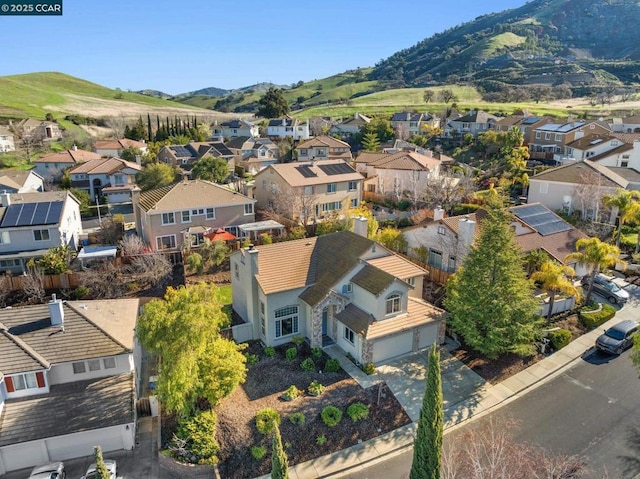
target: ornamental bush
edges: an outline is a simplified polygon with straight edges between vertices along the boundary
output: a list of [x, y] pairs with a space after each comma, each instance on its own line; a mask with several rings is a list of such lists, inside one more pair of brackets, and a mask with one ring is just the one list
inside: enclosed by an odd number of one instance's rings
[[278, 412], [271, 408], [265, 408], [257, 412], [255, 419], [256, 421], [256, 426], [258, 430], [261, 434], [269, 434], [273, 432], [274, 428], [274, 424], [280, 424], [281, 420], [280, 416]]
[[558, 329], [560, 330], [550, 331], [547, 335], [554, 349], [557, 351], [568, 345], [571, 341], [572, 337], [571, 332], [565, 329]]
[[280, 397], [286, 401], [291, 401], [301, 396], [302, 392], [294, 385], [291, 385]]
[[275, 348], [271, 346], [266, 346], [263, 351], [264, 355], [268, 357], [272, 357], [274, 356], [276, 352]]
[[265, 446], [253, 446], [250, 448], [252, 456], [257, 460], [261, 460], [266, 454], [267, 450]]
[[326, 387], [317, 381], [312, 381], [308, 387], [307, 390], [308, 394], [312, 396], [318, 396], [324, 392], [326, 388]]
[[285, 353], [285, 357], [287, 361], [294, 361], [297, 356], [297, 348], [295, 347], [291, 347], [293, 348], [288, 348]]
[[373, 363], [369, 362], [365, 364], [361, 368], [363, 372], [368, 375], [374, 374], [376, 371], [375, 365]]
[[365, 404], [358, 402], [350, 405], [347, 409], [347, 415], [351, 418], [353, 422], [364, 419], [368, 418], [369, 412], [369, 408]]
[[603, 302], [599, 311], [581, 311], [579, 315], [581, 320], [586, 327], [590, 329], [596, 328], [605, 322], [614, 317], [616, 313], [616, 309], [612, 306]]
[[179, 423], [177, 437], [187, 440], [187, 448], [196, 458], [197, 462], [216, 462], [215, 457], [219, 449], [219, 445], [215, 439], [217, 416], [213, 411], [209, 410], [196, 413], [191, 417]]
[[311, 372], [315, 370], [315, 364], [312, 358], [305, 358], [307, 359], [303, 360], [300, 366], [303, 370], [307, 372]]
[[326, 361], [325, 366], [325, 372], [330, 373], [338, 372], [341, 368], [339, 360], [334, 358], [331, 358]]
[[306, 419], [304, 414], [299, 412], [295, 413], [292, 413], [288, 418], [291, 423], [295, 425], [302, 425], [305, 423]]
[[321, 359], [323, 351], [322, 352], [322, 348], [318, 347], [313, 347], [315, 348], [312, 348], [311, 354], [314, 360], [318, 360]]
[[332, 427], [336, 426], [341, 421], [342, 417], [342, 411], [338, 408], [334, 406], [328, 406], [323, 409], [321, 413], [321, 417], [326, 426]]

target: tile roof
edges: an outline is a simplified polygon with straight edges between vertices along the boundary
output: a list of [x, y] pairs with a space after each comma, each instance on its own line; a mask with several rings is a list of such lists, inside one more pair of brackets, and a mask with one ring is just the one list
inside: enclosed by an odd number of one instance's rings
[[619, 187], [626, 188], [628, 181], [613, 172], [607, 168], [588, 160], [583, 161], [564, 165], [544, 171], [530, 178], [530, 180], [539, 180], [557, 182], [573, 183], [575, 184], [584, 182], [584, 173], [599, 173], [603, 178], [603, 187]]
[[[51, 326], [49, 305], [45, 304], [0, 310], [0, 321], [8, 333], [24, 343], [32, 354], [35, 354], [52, 364], [129, 353], [131, 348], [120, 342], [125, 333], [132, 337], [126, 342], [132, 346], [137, 312], [137, 308], [128, 316], [119, 318], [118, 325], [105, 325], [106, 318], [102, 323], [102, 327], [85, 315], [82, 309], [63, 303], [64, 319], [64, 333], [59, 326]], [[87, 301], [88, 310], [94, 307], [91, 301]], [[5, 355], [4, 350], [0, 350], [0, 355]], [[22, 363], [25, 367], [30, 364]], [[108, 318], [112, 316], [105, 313]], [[23, 357], [24, 362], [28, 358]]]
[[112, 174], [127, 168], [133, 169], [137, 171], [142, 171], [142, 166], [119, 158], [111, 157], [107, 158], [101, 158], [90, 160], [72, 168], [68, 171], [73, 174], [79, 174], [81, 173], [90, 175], [105, 174]]
[[396, 278], [394, 276], [370, 264], [366, 264], [362, 269], [351, 278], [351, 282], [359, 286], [365, 290], [376, 296], [378, 296], [388, 288]]
[[375, 318], [370, 314], [359, 308], [354, 303], [349, 303], [343, 310], [335, 315], [336, 319], [344, 324], [356, 333], [366, 337], [370, 324], [374, 322]]
[[614, 137], [610, 135], [602, 134], [588, 134], [583, 137], [573, 141], [567, 144], [566, 146], [582, 150], [588, 149], [596, 146], [600, 144], [614, 139]]
[[516, 236], [516, 242], [520, 247], [523, 253], [535, 250], [542, 249], [560, 262], [564, 262], [565, 257], [570, 253], [575, 252], [575, 242], [579, 239], [588, 237], [578, 229], [572, 228], [570, 230], [544, 236], [536, 232]]
[[421, 113], [403, 112], [398, 113], [394, 113], [391, 119], [392, 122], [400, 122], [413, 121], [415, 122], [422, 121], [424, 115]]
[[357, 113], [353, 116], [346, 119], [334, 126], [347, 125], [363, 125], [369, 123], [372, 119], [368, 117], [359, 113]]
[[97, 153], [79, 149], [75, 150], [71, 149], [72, 150], [66, 150], [62, 152], [48, 154], [34, 161], [34, 163], [80, 163], [94, 159], [101, 158], [101, 155]]
[[32, 371], [36, 371], [49, 368], [51, 364], [43, 358], [21, 340], [17, 337], [10, 334], [2, 323], [0, 323], [0, 348], [3, 352], [0, 355], [0, 372], [3, 374], [13, 374]]
[[0, 169], [0, 185], [6, 185], [8, 186], [12, 184], [18, 186], [18, 188], [22, 188], [31, 175], [35, 175], [37, 177], [41, 177], [35, 171], [31, 170]]
[[318, 238], [316, 237], [257, 246], [258, 254], [258, 269], [257, 282], [266, 294], [300, 288], [313, 284], [315, 280], [315, 264], [312, 260]]
[[571, 131], [583, 127], [588, 123], [582, 120], [581, 121], [577, 121], [560, 124], [556, 123], [548, 123], [539, 127], [535, 130], [562, 133], [566, 133]]
[[361, 151], [355, 159], [354, 161], [357, 163], [362, 163], [369, 164], [387, 156], [388, 156], [388, 153], [369, 152]]
[[295, 148], [299, 149], [310, 148], [320, 146], [327, 146], [330, 148], [350, 148], [349, 144], [343, 141], [337, 139], [330, 136], [325, 135], [321, 135], [316, 137], [312, 138], [301, 143]]
[[154, 212], [175, 211], [199, 207], [219, 207], [240, 204], [254, 203], [255, 200], [212, 182], [197, 179], [183, 181], [167, 186], [146, 191], [140, 194], [139, 204], [146, 211], [154, 210]]
[[606, 167], [613, 172], [630, 182], [636, 183], [640, 183], [640, 172], [636, 169], [624, 167]]
[[123, 139], [103, 140], [99, 140], [94, 143], [94, 150], [102, 149], [115, 150], [126, 149], [130, 147], [140, 149], [146, 148], [148, 145], [144, 142], [125, 138]]
[[634, 149], [633, 145], [628, 144], [624, 142], [623, 144], [605, 152], [589, 157], [589, 161], [596, 162], [606, 158], [626, 152]]
[[0, 447], [34, 440], [131, 423], [135, 420], [134, 401], [134, 377], [133, 372], [119, 375], [83, 381], [79, 381], [50, 386], [50, 393], [7, 401], [0, 419]]
[[482, 110], [472, 110], [465, 115], [455, 119], [451, 120], [457, 122], [484, 123], [488, 123], [494, 121], [499, 118], [494, 115], [492, 115]]
[[615, 132], [610, 135], [626, 143], [632, 144], [636, 141], [640, 141], [640, 133], [617, 133]]
[[14, 136], [10, 129], [8, 127], [0, 125], [0, 136], [10, 136], [13, 138]]
[[413, 277], [427, 274], [427, 271], [419, 266], [407, 260], [400, 256], [394, 254], [393, 255], [367, 260], [367, 263], [380, 269], [394, 276], [403, 280]]
[[419, 171], [426, 170], [431, 170], [437, 168], [442, 161], [436, 158], [415, 152], [409, 152], [401, 151], [396, 153], [387, 155], [369, 163], [370, 166], [374, 166], [375, 168], [401, 170], [415, 170]]
[[[354, 170], [350, 165], [344, 161], [339, 159], [333, 160], [319, 160], [312, 162], [297, 162], [273, 164], [260, 172], [256, 176], [268, 174], [269, 171], [274, 171], [280, 175], [286, 183], [293, 187], [352, 181], [363, 180], [362, 175]], [[339, 174], [328, 174], [322, 168], [330, 165], [344, 165], [345, 173]], [[311, 174], [306, 177], [301, 171], [301, 167], [306, 167]]]

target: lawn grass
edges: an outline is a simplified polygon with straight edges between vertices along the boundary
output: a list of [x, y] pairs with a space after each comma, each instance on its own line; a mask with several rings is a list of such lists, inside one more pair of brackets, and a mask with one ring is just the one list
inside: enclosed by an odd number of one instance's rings
[[222, 285], [218, 286], [219, 293], [222, 306], [222, 310], [227, 317], [230, 324], [232, 319], [232, 287], [229, 283], [229, 285]]

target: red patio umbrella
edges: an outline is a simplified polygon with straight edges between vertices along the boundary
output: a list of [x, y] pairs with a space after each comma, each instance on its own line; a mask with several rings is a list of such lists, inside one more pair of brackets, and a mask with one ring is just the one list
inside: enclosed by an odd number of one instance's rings
[[213, 242], [221, 240], [224, 241], [229, 241], [237, 239], [237, 237], [229, 232], [223, 229], [219, 228], [219, 229], [205, 233], [204, 236], [209, 239]]

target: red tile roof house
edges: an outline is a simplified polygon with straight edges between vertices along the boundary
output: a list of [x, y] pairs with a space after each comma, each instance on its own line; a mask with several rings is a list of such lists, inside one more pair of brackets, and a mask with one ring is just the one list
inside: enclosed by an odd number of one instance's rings
[[234, 327], [234, 338], [239, 341], [258, 339], [270, 346], [285, 344], [297, 336], [305, 337], [311, 347], [322, 347], [334, 343], [361, 363], [380, 363], [394, 357], [413, 352], [444, 341], [445, 312], [422, 299], [422, 287], [425, 270], [406, 260], [366, 237], [366, 219], [356, 219], [356, 229], [360, 234], [344, 231], [317, 237], [246, 248], [234, 252], [230, 258], [234, 310], [246, 323]]
[[80, 150], [74, 146], [73, 148], [62, 152], [48, 154], [34, 161], [34, 171], [48, 181], [57, 180], [65, 170], [78, 164], [95, 159], [101, 158], [100, 154], [84, 150]]
[[143, 141], [138, 141], [124, 138], [126, 139], [102, 140], [95, 141], [93, 148], [95, 152], [103, 156], [112, 157], [121, 157], [123, 151], [128, 148], [134, 148], [139, 150], [143, 154], [148, 151], [148, 145]]
[[135, 443], [136, 420], [135, 403], [138, 388], [141, 356], [135, 333], [139, 304], [138, 299], [129, 299], [63, 302], [55, 298], [47, 304], [0, 310], [0, 474], [56, 460], [64, 460], [92, 454], [94, 445], [100, 445], [104, 452], [133, 448]]

